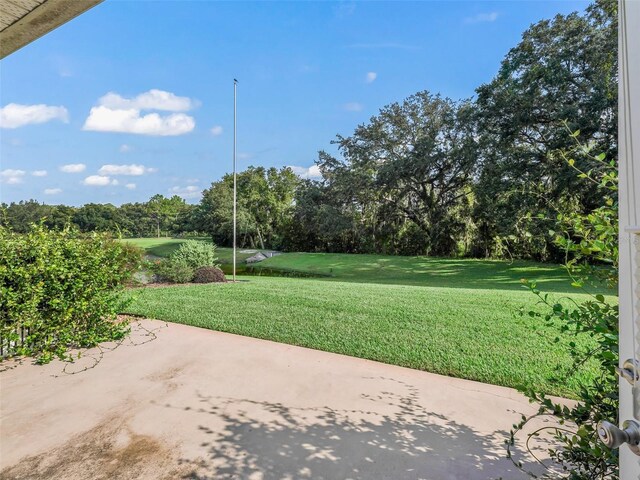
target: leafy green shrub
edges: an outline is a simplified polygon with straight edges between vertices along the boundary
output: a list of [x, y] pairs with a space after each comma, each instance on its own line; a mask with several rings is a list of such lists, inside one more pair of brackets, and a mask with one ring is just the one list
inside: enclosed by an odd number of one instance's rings
[[179, 264], [186, 265], [195, 270], [201, 267], [216, 266], [215, 245], [211, 243], [195, 240], [188, 240], [182, 244], [170, 257], [170, 261]]
[[[542, 320], [550, 326], [560, 321], [562, 334], [594, 339], [597, 347], [585, 349], [570, 341], [570, 353], [574, 361], [572, 371], [558, 371], [559, 382], [591, 360], [599, 365], [601, 375], [581, 387], [578, 404], [568, 407], [532, 389], [522, 389], [530, 400], [540, 405], [538, 412], [515, 425], [510, 437], [509, 448], [515, 444], [515, 435], [536, 417], [553, 416], [561, 426], [546, 428], [552, 430], [560, 448], [549, 448], [549, 456], [562, 467], [562, 473], [555, 474], [551, 470], [545, 478], [558, 478], [574, 480], [615, 480], [619, 478], [618, 449], [608, 449], [599, 439], [596, 426], [604, 419], [618, 425], [618, 378], [615, 370], [618, 365], [619, 313], [617, 302], [598, 294], [583, 302], [564, 305], [541, 293], [534, 283], [528, 283], [529, 287], [547, 309], [545, 313], [530, 310], [529, 315]], [[578, 168], [575, 159], [563, 154], [568, 164], [579, 172], [579, 177], [596, 184], [602, 194], [602, 205], [588, 213], [558, 213], [555, 230], [551, 232], [557, 245], [565, 250], [567, 256], [566, 267], [574, 286], [580, 288], [591, 282], [604, 282], [611, 287], [617, 286], [618, 272], [618, 204], [617, 199], [618, 181], [616, 160], [606, 160], [605, 155], [591, 156], [591, 145], [578, 145], [592, 167], [585, 171]], [[529, 436], [537, 435], [544, 427]]]
[[193, 281], [196, 283], [222, 283], [227, 282], [226, 278], [223, 272], [220, 268], [216, 267], [200, 267], [195, 273]]
[[[142, 252], [133, 246], [115, 240], [106, 234], [97, 233], [85, 235], [69, 228], [56, 231], [47, 230], [43, 225], [32, 225], [27, 233], [19, 234], [0, 226], [0, 337], [4, 348], [8, 348], [10, 354], [36, 356], [40, 363], [48, 362], [55, 356], [67, 358], [67, 349], [71, 347], [89, 347], [105, 341], [123, 338], [129, 327], [116, 321], [116, 315], [125, 305], [120, 291], [141, 264]], [[21, 329], [28, 333], [22, 346], [16, 344]]]
[[194, 269], [182, 260], [177, 260], [172, 258], [168, 258], [160, 261], [155, 264], [154, 273], [162, 280], [174, 283], [186, 283], [192, 281], [194, 274]]

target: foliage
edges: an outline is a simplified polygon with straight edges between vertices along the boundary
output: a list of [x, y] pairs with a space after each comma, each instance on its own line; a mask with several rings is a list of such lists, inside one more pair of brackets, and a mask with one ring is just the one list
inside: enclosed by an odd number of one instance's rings
[[152, 269], [153, 273], [161, 280], [176, 283], [186, 283], [192, 281], [195, 272], [193, 267], [181, 260], [175, 260], [171, 258], [155, 261]]
[[15, 348], [14, 354], [36, 356], [40, 362], [48, 362], [55, 356], [66, 359], [68, 347], [92, 347], [102, 341], [120, 339], [129, 327], [116, 321], [116, 314], [124, 308], [121, 289], [141, 263], [141, 251], [135, 247], [115, 241], [109, 235], [96, 233], [84, 236], [74, 229], [50, 230], [40, 224], [33, 224], [28, 232], [20, 234], [0, 226], [0, 336], [3, 342], [15, 342], [21, 329], [28, 331], [24, 346]]
[[214, 244], [197, 240], [188, 240], [183, 243], [181, 243], [177, 250], [172, 253], [169, 258], [174, 263], [187, 265], [195, 271], [197, 269], [201, 267], [206, 267], [215, 266], [217, 261], [215, 250], [216, 250], [216, 246]]
[[560, 203], [578, 213], [600, 207], [599, 193], [596, 187], [579, 182], [570, 167], [557, 152], [573, 148], [573, 142], [565, 133], [565, 124], [571, 131], [580, 130], [579, 139], [584, 143], [588, 138], [609, 158], [616, 158], [617, 138], [617, 16], [615, 0], [598, 0], [588, 8], [585, 15], [573, 13], [538, 22], [524, 32], [520, 43], [507, 54], [496, 77], [491, 82], [477, 88], [476, 112], [479, 136], [479, 159], [482, 163], [481, 172], [474, 187], [477, 203], [474, 208], [473, 220], [479, 231], [474, 243], [474, 255], [492, 255], [505, 246], [499, 240], [511, 237], [508, 246], [512, 256], [561, 260], [564, 251], [547, 232], [549, 227], [535, 220], [538, 214], [549, 217]]
[[177, 248], [171, 250], [167, 257], [156, 262], [153, 266], [152, 270], [160, 279], [175, 283], [186, 283], [193, 280], [196, 270], [202, 267], [211, 267], [215, 266], [218, 259], [216, 257], [216, 248], [214, 244], [205, 241], [195, 240], [188, 240], [176, 242]]
[[224, 274], [220, 268], [216, 267], [201, 267], [195, 271], [195, 273], [193, 281], [196, 283], [223, 283], [227, 282], [226, 278]]
[[[564, 128], [580, 129], [579, 140], [593, 139], [594, 145], [609, 158], [616, 157], [617, 103], [617, 21], [615, 0], [597, 0], [583, 12], [561, 15], [535, 23], [523, 33], [521, 41], [507, 53], [494, 80], [477, 88], [477, 99], [456, 101], [423, 91], [385, 106], [350, 135], [335, 137], [336, 153], [319, 152], [314, 168], [321, 174], [315, 179], [301, 179], [289, 168], [250, 167], [237, 175], [237, 241], [241, 247], [282, 249], [293, 251], [487, 257], [563, 261], [564, 249], [548, 232], [551, 226], [537, 218], [555, 216], [555, 210], [583, 214], [601, 206], [597, 186], [582, 184], [558, 152], [573, 148]], [[50, 228], [61, 228], [70, 219], [84, 231], [110, 231], [129, 236], [156, 236], [204, 231], [219, 246], [233, 245], [233, 175], [225, 175], [204, 191], [199, 205], [188, 205], [178, 196], [154, 195], [149, 201], [118, 206], [89, 204], [79, 208], [44, 205], [31, 201], [3, 206], [0, 221], [21, 232], [43, 217]], [[591, 160], [585, 159], [586, 170], [595, 166]]]
[[[469, 206], [470, 183], [474, 169], [475, 157], [474, 129], [470, 120], [473, 109], [471, 102], [457, 102], [423, 91], [409, 97], [402, 102], [385, 106], [369, 123], [358, 126], [350, 137], [338, 136], [336, 140], [342, 159], [321, 151], [317, 163], [324, 178], [325, 196], [332, 197], [331, 208], [318, 211], [320, 222], [315, 221], [322, 229], [327, 224], [333, 225], [329, 232], [342, 224], [342, 229], [353, 246], [349, 251], [451, 255], [456, 253], [457, 239], [465, 234], [466, 224], [463, 218]], [[315, 217], [303, 216], [302, 221]], [[313, 226], [306, 222], [307, 231]], [[322, 230], [315, 234], [322, 237]]]
[[32, 200], [0, 205], [0, 225], [6, 226], [19, 233], [26, 233], [30, 228], [30, 224], [42, 222], [48, 228], [61, 230], [71, 223], [83, 232], [101, 231], [127, 236], [158, 236], [162, 234], [191, 232], [194, 228], [192, 215], [195, 206], [186, 204], [182, 198], [175, 196], [168, 198], [161, 195], [155, 195], [146, 203], [126, 203], [118, 207], [111, 204], [98, 204], [90, 203], [78, 208], [64, 205], [48, 205]]
[[616, 156], [617, 104], [617, 28], [615, 0], [598, 0], [583, 14], [574, 13], [535, 23], [524, 33], [521, 42], [507, 54], [495, 79], [479, 88], [476, 102], [455, 102], [422, 92], [386, 107], [349, 137], [337, 137], [340, 158], [321, 151], [317, 163], [323, 177], [321, 182], [305, 182], [296, 193], [296, 205], [284, 242], [288, 250], [365, 253], [467, 255], [476, 257], [525, 258], [561, 261], [563, 250], [548, 233], [549, 226], [537, 220], [538, 216], [549, 217], [557, 209], [580, 214], [599, 207], [600, 196], [595, 186], [580, 185], [570, 167], [556, 152], [572, 147], [564, 128], [581, 129], [579, 139], [593, 138], [598, 149], [611, 158]]
[[[617, 424], [618, 408], [618, 379], [615, 369], [618, 364], [618, 305], [602, 295], [593, 295], [587, 300], [564, 305], [551, 299], [548, 294], [542, 294], [532, 282], [530, 289], [549, 310], [544, 314], [534, 311], [529, 312], [530, 317], [543, 318], [547, 325], [560, 323], [562, 332], [575, 338], [569, 344], [573, 365], [569, 370], [559, 369], [561, 379], [571, 375], [587, 362], [596, 362], [599, 368], [599, 375], [580, 385], [579, 403], [572, 407], [563, 406], [530, 387], [524, 391], [531, 399], [542, 404], [534, 417], [524, 418], [512, 433], [510, 445], [514, 445], [514, 434], [535, 417], [547, 415], [555, 417], [562, 426], [554, 429], [556, 439], [562, 448], [549, 450], [551, 458], [564, 468], [560, 477], [575, 480], [618, 479], [618, 451], [609, 449], [600, 442], [597, 433], [597, 424], [605, 419]], [[594, 143], [587, 145], [579, 144], [579, 152], [590, 160], [589, 164], [595, 166], [587, 170], [578, 168], [575, 157], [563, 154], [569, 166], [577, 170], [580, 178], [595, 184], [602, 196], [603, 205], [586, 214], [573, 212], [557, 215], [558, 231], [551, 232], [557, 245], [567, 252], [566, 266], [575, 287], [583, 287], [591, 281], [605, 281], [612, 287], [616, 287], [618, 268], [618, 241], [617, 164], [615, 160], [607, 160], [604, 154], [593, 156], [589, 153], [595, 147]], [[588, 348], [576, 341], [584, 337], [594, 343]]]
[[76, 210], [72, 217], [72, 221], [81, 231], [86, 232], [98, 231], [103, 232], [118, 232], [122, 223], [121, 214], [117, 207], [111, 204], [97, 204], [89, 203]]
[[[280, 169], [257, 167], [250, 167], [237, 175], [237, 232], [239, 245], [254, 248], [258, 247], [264, 249], [267, 245], [273, 248], [279, 248], [282, 243], [282, 232], [292, 210], [295, 190], [300, 180], [289, 167]], [[233, 176], [228, 174], [219, 181], [212, 183], [211, 187], [203, 192], [203, 198], [197, 212], [197, 229], [209, 232], [215, 243], [230, 246], [233, 242]]]
[[[149, 254], [158, 257], [167, 258], [185, 241], [184, 239], [166, 238], [156, 239], [158, 238], [138, 238], [136, 239], [124, 239], [125, 242], [130, 243], [143, 249]], [[216, 254], [218, 261], [221, 265], [227, 265], [232, 263], [233, 255], [233, 249], [226, 247], [216, 247]], [[236, 251], [237, 262], [242, 263], [248, 258], [254, 255], [252, 252], [242, 251]], [[211, 238], [203, 238], [201, 237], [197, 240], [211, 242]]]
[[54, 229], [62, 229], [71, 222], [75, 209], [64, 205], [54, 206], [42, 204], [34, 200], [29, 200], [16, 203], [0, 204], [0, 226], [4, 226], [9, 228], [16, 233], [25, 233], [29, 231], [32, 223], [38, 223], [42, 221], [46, 227]]
[[174, 231], [179, 230], [178, 224], [185, 221], [183, 217], [190, 209], [182, 198], [176, 195], [168, 199], [162, 195], [158, 194], [151, 197], [145, 206], [145, 211], [155, 225], [156, 236], [160, 237], [162, 231]]
[[339, 199], [334, 196], [331, 188], [318, 182], [305, 180], [300, 185], [296, 192], [295, 199], [295, 206], [291, 218], [285, 227], [283, 247], [290, 251], [297, 251], [356, 252], [360, 251], [359, 245], [361, 241], [358, 231], [358, 219], [347, 210]]

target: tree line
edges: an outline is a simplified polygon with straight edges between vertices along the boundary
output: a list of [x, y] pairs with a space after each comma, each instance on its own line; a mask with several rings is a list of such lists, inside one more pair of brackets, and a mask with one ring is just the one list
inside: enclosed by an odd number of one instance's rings
[[[251, 167], [238, 175], [238, 237], [239, 245], [289, 250], [416, 255], [534, 258], [540, 260], [560, 259], [562, 255], [549, 232], [555, 217], [563, 213], [585, 213], [601, 206], [603, 201], [596, 187], [582, 181], [566, 160], [569, 155], [591, 166], [586, 150], [600, 152], [608, 158], [617, 157], [617, 3], [613, 0], [598, 0], [585, 10], [540, 21], [525, 31], [519, 44], [508, 52], [493, 80], [478, 87], [473, 99], [453, 100], [425, 90], [383, 108], [366, 123], [359, 125], [350, 136], [337, 136], [332, 142], [337, 153], [319, 152], [316, 162], [323, 177], [318, 180], [300, 179], [289, 169]], [[91, 204], [78, 208], [42, 205], [32, 201], [3, 205], [3, 221], [19, 232], [29, 222], [45, 215], [47, 225], [55, 228], [70, 221], [83, 230], [118, 231], [135, 237], [200, 232], [211, 236], [218, 245], [232, 244], [232, 175], [226, 175], [203, 192], [199, 205], [190, 205], [178, 197], [153, 196], [147, 203], [131, 203], [120, 206]]]
[[83, 232], [108, 232], [127, 237], [156, 237], [174, 235], [191, 231], [191, 219], [194, 206], [188, 204], [179, 196], [166, 197], [158, 194], [150, 198], [147, 202], [125, 203], [118, 207], [111, 204], [101, 204], [91, 203], [78, 207], [62, 205], [47, 205], [34, 200], [15, 202], [8, 204], [0, 204], [0, 224], [18, 233], [26, 233], [32, 223], [43, 223], [47, 228], [59, 230], [71, 224]]

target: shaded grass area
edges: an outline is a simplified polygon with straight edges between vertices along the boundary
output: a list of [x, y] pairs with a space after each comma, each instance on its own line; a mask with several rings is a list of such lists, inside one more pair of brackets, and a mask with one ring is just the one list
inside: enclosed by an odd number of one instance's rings
[[[452, 288], [516, 290], [523, 290], [522, 278], [536, 282], [540, 290], [553, 292], [580, 293], [581, 291], [571, 286], [565, 269], [562, 265], [547, 264], [525, 261], [512, 261], [473, 259], [458, 259], [427, 257], [411, 257], [353, 254], [303, 253], [289, 253], [267, 259], [257, 264], [255, 268], [304, 272], [343, 282], [394, 284]], [[603, 286], [590, 289], [605, 293], [616, 294], [611, 291], [607, 292]]]
[[241, 283], [200, 285], [131, 290], [132, 301], [127, 313], [354, 356], [437, 373], [511, 387], [525, 385], [547, 393], [572, 397], [578, 390], [580, 381], [597, 374], [593, 365], [587, 364], [571, 375], [572, 367], [565, 342], [553, 343], [558, 328], [542, 326], [540, 320], [517, 314], [518, 307], [535, 308], [535, 299], [530, 292], [505, 289], [434, 288], [422, 286], [343, 282], [335, 280], [256, 277], [244, 277]]

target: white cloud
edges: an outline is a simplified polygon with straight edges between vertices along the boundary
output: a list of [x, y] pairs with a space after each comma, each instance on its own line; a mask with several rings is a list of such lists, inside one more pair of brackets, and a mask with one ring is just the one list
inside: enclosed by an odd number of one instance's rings
[[323, 177], [318, 166], [317, 165], [313, 165], [309, 167], [293, 166], [288, 166], [295, 174], [304, 179], [319, 179]]
[[128, 133], [157, 136], [176, 136], [191, 132], [195, 126], [195, 121], [192, 117], [182, 113], [171, 114], [163, 117], [156, 113], [141, 115], [140, 111], [135, 109], [116, 110], [103, 106], [98, 106], [91, 109], [83, 127], [84, 130], [94, 131]]
[[31, 124], [40, 124], [57, 119], [68, 124], [68, 112], [66, 108], [62, 106], [49, 106], [44, 104], [30, 105], [25, 105], [10, 103], [0, 109], [0, 128], [16, 128]]
[[343, 19], [352, 15], [356, 11], [356, 6], [355, 2], [341, 2], [333, 8], [335, 17], [339, 19]]
[[372, 83], [376, 80], [377, 76], [377, 73], [375, 72], [368, 72], [366, 75], [366, 83]]
[[81, 163], [77, 164], [71, 164], [63, 165], [59, 167], [60, 171], [67, 173], [78, 173], [82, 172], [86, 169], [86, 165]]
[[196, 127], [194, 118], [184, 113], [174, 113], [163, 116], [157, 113], [141, 114], [145, 110], [155, 110], [175, 112], [184, 112], [196, 107], [198, 102], [187, 97], [179, 97], [172, 93], [156, 89], [152, 89], [133, 98], [125, 98], [115, 92], [109, 92], [98, 100], [98, 105], [92, 107], [83, 127], [84, 130], [95, 131], [128, 133], [158, 136], [172, 136], [185, 134], [190, 132]]
[[127, 183], [125, 186], [126, 188], [130, 190], [134, 190], [136, 188], [136, 184], [134, 183]]
[[149, 168], [142, 165], [133, 164], [129, 165], [118, 165], [108, 164], [103, 166], [97, 171], [101, 175], [119, 175], [138, 176], [143, 175], [147, 173], [153, 173], [158, 170], [154, 168]]
[[66, 78], [74, 76], [75, 69], [73, 63], [69, 57], [57, 54], [49, 56], [49, 63], [51, 68], [62, 78]]
[[498, 12], [494, 12], [484, 13], [479, 13], [473, 16], [464, 19], [464, 23], [471, 24], [487, 22], [492, 22], [496, 21], [499, 15]]
[[49, 195], [53, 195], [57, 194], [62, 193], [63, 190], [59, 188], [48, 188], [44, 190], [44, 194]]
[[35, 170], [37, 171], [32, 171], [31, 174], [33, 176], [39, 177], [43, 177], [47, 175], [47, 171], [45, 170]]
[[124, 144], [123, 144], [119, 147], [119, 151], [122, 153], [126, 153], [129, 152], [133, 149], [130, 145]]
[[140, 110], [159, 110], [176, 112], [187, 111], [196, 107], [198, 103], [194, 100], [187, 97], [181, 97], [169, 92], [156, 89], [152, 89], [147, 92], [142, 93], [131, 99], [125, 98], [118, 94], [113, 92], [109, 92], [98, 100], [98, 104], [113, 110], [127, 110], [131, 109]]
[[363, 110], [363, 105], [357, 102], [349, 102], [344, 105], [344, 109], [347, 111], [354, 112], [358, 112]]
[[87, 177], [83, 181], [83, 185], [94, 186], [99, 186], [116, 185], [118, 184], [117, 180], [113, 180], [108, 176], [96, 175], [92, 175]]
[[178, 195], [186, 199], [191, 198], [196, 198], [200, 196], [201, 192], [201, 188], [194, 185], [190, 185], [185, 187], [175, 186], [169, 189], [169, 192], [175, 195]]
[[221, 135], [223, 132], [223, 127], [218, 125], [212, 127], [210, 131], [211, 131], [212, 135], [217, 136]]
[[23, 170], [11, 169], [6, 169], [0, 172], [0, 182], [8, 184], [18, 184], [23, 182], [23, 179], [27, 172]]

